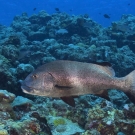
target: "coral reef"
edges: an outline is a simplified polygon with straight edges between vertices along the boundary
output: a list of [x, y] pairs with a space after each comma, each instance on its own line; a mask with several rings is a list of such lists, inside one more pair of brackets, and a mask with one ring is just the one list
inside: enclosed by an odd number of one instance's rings
[[110, 90], [109, 93], [110, 102], [104, 99], [94, 95], [86, 95], [75, 98], [76, 106], [75, 108], [66, 105], [62, 100], [53, 98], [30, 96], [23, 94], [20, 87], [20, 84], [27, 75], [40, 65], [57, 59], [66, 60], [73, 60], [85, 62], [102, 61], [107, 61], [111, 63], [116, 72], [116, 76], [125, 76], [135, 68], [135, 16], [131, 15], [123, 15], [119, 21], [113, 22], [111, 26], [107, 28], [104, 28], [95, 22], [86, 15], [71, 16], [61, 12], [50, 15], [44, 11], [40, 11], [40, 12], [29, 17], [26, 12], [19, 16], [15, 16], [9, 28], [8, 27], [0, 25], [0, 96], [0, 134], [7, 135], [22, 135], [26, 134], [33, 135], [67, 135], [73, 134], [78, 135], [130, 135], [135, 135], [135, 107], [124, 93], [116, 90]]
[[49, 117], [48, 119], [48, 123], [51, 124], [55, 125], [54, 126], [52, 130], [52, 134], [55, 135], [69, 135], [81, 132], [85, 131], [83, 130], [79, 127], [77, 123], [73, 123], [73, 122], [67, 119], [60, 117]]
[[[88, 130], [95, 130], [95, 129], [102, 135], [107, 135], [109, 134], [114, 135], [121, 131], [122, 132], [127, 135], [132, 134], [134, 134], [135, 127], [134, 122], [134, 120], [132, 120], [128, 119], [124, 120], [125, 119], [125, 115], [124, 115], [123, 111], [116, 109], [114, 109], [110, 107], [101, 108], [101, 106], [96, 106], [91, 109], [89, 109], [88, 113], [87, 122], [85, 126], [85, 129]], [[131, 110], [130, 111], [131, 113]]]

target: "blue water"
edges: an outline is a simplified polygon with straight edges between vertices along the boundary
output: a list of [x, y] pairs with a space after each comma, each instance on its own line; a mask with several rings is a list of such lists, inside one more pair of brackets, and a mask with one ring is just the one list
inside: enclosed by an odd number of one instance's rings
[[[50, 14], [54, 13], [56, 7], [60, 9], [61, 12], [65, 12], [72, 15], [78, 15], [87, 13], [93, 20], [97, 22], [103, 26], [110, 26], [112, 21], [115, 21], [120, 20], [122, 14], [131, 14], [135, 15], [135, 1], [133, 0], [88, 0], [26, 0], [28, 1], [24, 0], [0, 0], [0, 24], [7, 25], [8, 27], [11, 23], [15, 15], [21, 15], [21, 13], [26, 12], [27, 12], [29, 16], [35, 13], [37, 13], [41, 10], [45, 10], [46, 11]], [[103, 14], [108, 14], [110, 17], [110, 19], [104, 18]], [[35, 11], [32, 9], [36, 8], [36, 10]]]

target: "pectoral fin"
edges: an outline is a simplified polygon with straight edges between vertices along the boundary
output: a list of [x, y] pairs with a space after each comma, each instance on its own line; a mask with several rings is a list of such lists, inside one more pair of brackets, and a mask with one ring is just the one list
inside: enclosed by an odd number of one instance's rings
[[66, 90], [73, 88], [70, 86], [65, 86], [55, 85], [55, 87], [61, 90], [65, 90], [68, 89]]
[[75, 107], [75, 102], [73, 97], [61, 97], [62, 100], [67, 104], [73, 107]]

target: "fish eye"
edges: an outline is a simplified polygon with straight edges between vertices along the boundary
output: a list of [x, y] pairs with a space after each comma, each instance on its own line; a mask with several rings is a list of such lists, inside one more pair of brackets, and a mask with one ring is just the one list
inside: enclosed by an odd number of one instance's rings
[[31, 76], [33, 77], [32, 78], [36, 79], [36, 78], [39, 76], [35, 74]]

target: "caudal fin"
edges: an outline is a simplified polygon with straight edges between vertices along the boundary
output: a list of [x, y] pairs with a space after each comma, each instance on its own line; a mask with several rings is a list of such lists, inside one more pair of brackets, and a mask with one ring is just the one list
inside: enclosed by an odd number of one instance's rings
[[125, 88], [126, 86], [125, 92], [127, 96], [128, 96], [132, 103], [133, 102], [135, 105], [135, 70], [133, 71], [126, 76], [125, 79]]

